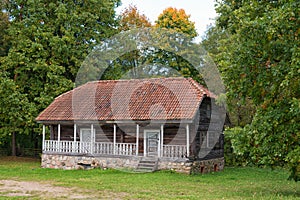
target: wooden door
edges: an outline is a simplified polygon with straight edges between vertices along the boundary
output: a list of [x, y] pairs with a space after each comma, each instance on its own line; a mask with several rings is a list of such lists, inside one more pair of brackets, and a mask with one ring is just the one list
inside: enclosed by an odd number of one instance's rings
[[146, 150], [147, 156], [158, 156], [159, 154], [159, 147], [160, 141], [159, 132], [160, 134], [159, 130], [145, 130], [146, 132]]

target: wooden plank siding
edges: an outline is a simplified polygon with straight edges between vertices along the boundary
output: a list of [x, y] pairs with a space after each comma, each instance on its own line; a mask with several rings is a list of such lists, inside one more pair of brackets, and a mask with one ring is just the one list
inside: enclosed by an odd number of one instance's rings
[[[193, 141], [191, 143], [191, 157], [195, 160], [200, 160], [216, 158], [223, 157], [224, 153], [224, 137], [222, 133], [224, 126], [221, 122], [218, 107], [212, 99], [208, 98], [204, 98], [201, 104], [195, 117], [194, 124], [193, 124], [195, 136]], [[213, 116], [211, 111], [212, 105], [216, 112]], [[207, 134], [209, 135], [208, 140], [207, 139]]]

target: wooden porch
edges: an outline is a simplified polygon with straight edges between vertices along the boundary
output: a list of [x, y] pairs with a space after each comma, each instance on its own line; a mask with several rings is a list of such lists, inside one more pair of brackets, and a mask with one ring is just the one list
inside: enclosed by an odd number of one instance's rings
[[[108, 130], [106, 129], [101, 133], [99, 126], [92, 124], [81, 126], [77, 124], [72, 125], [73, 127], [72, 134], [70, 134], [71, 130], [70, 125], [67, 126], [58, 124], [54, 127], [50, 124], [50, 138], [46, 140], [46, 125], [43, 125], [43, 133], [42, 152], [50, 154], [80, 155], [95, 156], [107, 155], [108, 156], [133, 156], [175, 158], [185, 158], [189, 157], [190, 151], [190, 125], [188, 124], [184, 125], [184, 127], [174, 129], [174, 127], [159, 125], [149, 128], [142, 127], [137, 124], [133, 126], [126, 126], [131, 128], [126, 131], [131, 132], [131, 136], [125, 135], [121, 132], [116, 124], [111, 124], [110, 131], [112, 132], [107, 135]], [[106, 140], [103, 140], [101, 134], [106, 134]], [[87, 138], [83, 133], [83, 131], [89, 134]], [[132, 134], [134, 128], [135, 134]]]
[[[55, 153], [62, 154], [91, 155], [95, 156], [100, 155], [106, 155], [129, 156], [143, 156], [143, 154], [137, 152], [136, 144], [132, 143], [116, 143], [116, 144], [108, 142], [97, 142], [93, 143], [87, 142], [62, 141], [48, 140], [43, 141], [43, 153]], [[187, 154], [187, 150], [186, 145], [163, 145], [163, 149], [158, 157], [175, 158], [185, 158]]]

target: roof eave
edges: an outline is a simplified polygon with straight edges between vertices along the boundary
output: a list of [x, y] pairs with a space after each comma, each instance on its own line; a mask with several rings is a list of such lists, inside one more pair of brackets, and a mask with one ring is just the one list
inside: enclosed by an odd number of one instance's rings
[[62, 124], [69, 124], [67, 125], [74, 124], [97, 124], [95, 123], [102, 124], [141, 124], [145, 123], [162, 124], [181, 123], [183, 123], [188, 124], [193, 123], [193, 119], [176, 119], [172, 120], [38, 120], [37, 123], [39, 123], [47, 125]]

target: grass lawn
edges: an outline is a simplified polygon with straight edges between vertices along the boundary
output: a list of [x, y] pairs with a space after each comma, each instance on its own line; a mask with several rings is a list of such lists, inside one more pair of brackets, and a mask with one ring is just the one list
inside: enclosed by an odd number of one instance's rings
[[[288, 199], [300, 199], [300, 182], [287, 181], [288, 173], [283, 170], [275, 170], [255, 168], [227, 168], [222, 172], [200, 175], [186, 175], [174, 173], [170, 171], [163, 171], [152, 173], [141, 174], [131, 173], [114, 170], [102, 170], [98, 169], [90, 170], [71, 170], [67, 171], [51, 169], [41, 169], [39, 160], [7, 157], [0, 157], [0, 180], [7, 180], [35, 182], [42, 184], [50, 184], [74, 191], [79, 191], [83, 194], [90, 195], [91, 199], [189, 199]], [[30, 196], [7, 196], [7, 192], [1, 190], [1, 182], [0, 185], [0, 199], [38, 199], [42, 198], [51, 199], [59, 199], [60, 197], [52, 197], [45, 195], [34, 193]]]

